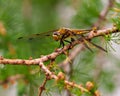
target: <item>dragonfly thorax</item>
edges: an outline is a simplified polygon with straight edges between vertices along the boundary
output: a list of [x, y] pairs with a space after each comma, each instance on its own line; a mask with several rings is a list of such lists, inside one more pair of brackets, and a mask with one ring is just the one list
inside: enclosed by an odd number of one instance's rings
[[69, 31], [68, 33], [69, 30], [65, 28], [61, 28], [57, 31], [52, 33], [54, 34], [52, 35], [54, 40], [58, 41], [62, 39], [65, 39], [67, 37], [65, 36], [64, 38], [63, 34], [64, 36], [67, 32], [68, 35]]

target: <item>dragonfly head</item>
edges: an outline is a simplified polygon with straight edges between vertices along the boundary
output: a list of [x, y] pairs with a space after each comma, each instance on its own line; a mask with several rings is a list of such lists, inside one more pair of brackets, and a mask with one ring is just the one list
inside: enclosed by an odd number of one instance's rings
[[60, 33], [56, 31], [57, 32], [53, 32], [53, 36], [52, 34], [54, 40], [57, 41], [59, 41], [61, 38], [61, 34]]

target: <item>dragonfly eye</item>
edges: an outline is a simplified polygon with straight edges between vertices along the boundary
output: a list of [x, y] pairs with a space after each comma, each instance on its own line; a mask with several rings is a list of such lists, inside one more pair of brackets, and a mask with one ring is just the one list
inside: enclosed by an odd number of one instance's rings
[[53, 39], [57, 41], [60, 40], [61, 35], [60, 34], [59, 32], [53, 32]]

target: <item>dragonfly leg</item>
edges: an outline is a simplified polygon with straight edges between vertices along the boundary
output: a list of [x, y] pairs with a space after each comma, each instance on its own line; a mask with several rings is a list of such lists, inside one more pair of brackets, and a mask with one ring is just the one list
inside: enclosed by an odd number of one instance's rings
[[[70, 44], [74, 41], [76, 40], [73, 38], [71, 38], [71, 41], [65, 40], [64, 41]], [[69, 48], [72, 49], [73, 47], [71, 44]]]
[[71, 38], [71, 42], [75, 41], [75, 39], [73, 38]]
[[60, 40], [60, 42], [59, 49], [62, 45], [63, 48], [65, 44], [64, 44], [63, 40]]
[[60, 47], [62, 45], [63, 48], [65, 44], [63, 43], [66, 42], [71, 44], [72, 41], [75, 41], [74, 38], [71, 38], [71, 41], [66, 40], [64, 39], [70, 35], [68, 34], [69, 35], [64, 34], [61, 38], [60, 43]]
[[65, 34], [61, 37], [60, 42], [60, 46], [58, 47], [61, 47], [61, 44], [63, 48], [65, 44], [64, 45], [64, 41], [67, 41], [63, 39], [65, 39]]
[[71, 43], [71, 41], [65, 40], [64, 39], [65, 42], [70, 43]]

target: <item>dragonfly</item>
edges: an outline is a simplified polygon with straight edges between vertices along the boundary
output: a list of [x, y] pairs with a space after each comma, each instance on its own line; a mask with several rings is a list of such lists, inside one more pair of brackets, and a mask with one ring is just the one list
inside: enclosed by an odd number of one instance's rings
[[[55, 30], [54, 30], [42, 33], [35, 34], [29, 35], [31, 36], [21, 37], [17, 38], [19, 39], [23, 39], [28, 38], [28, 40], [32, 40], [36, 38], [41, 37], [47, 36], [48, 37], [52, 36], [53, 40], [55, 41], [59, 41], [60, 43], [60, 47], [62, 45], [63, 48], [65, 46], [65, 42], [71, 43], [71, 42], [75, 40], [75, 38], [79, 38], [78, 37], [80, 38], [81, 35], [81, 38], [84, 38], [84, 35], [88, 34], [89, 32], [93, 30], [94, 29], [76, 29], [64, 28], [60, 28]], [[88, 42], [89, 42], [94, 46], [104, 51], [106, 51], [106, 50], [99, 46], [87, 40], [85, 41]], [[89, 51], [93, 51], [89, 48], [88, 44], [84, 43], [87, 48], [91, 50]], [[70, 38], [71, 40], [70, 41], [66, 39]]]

